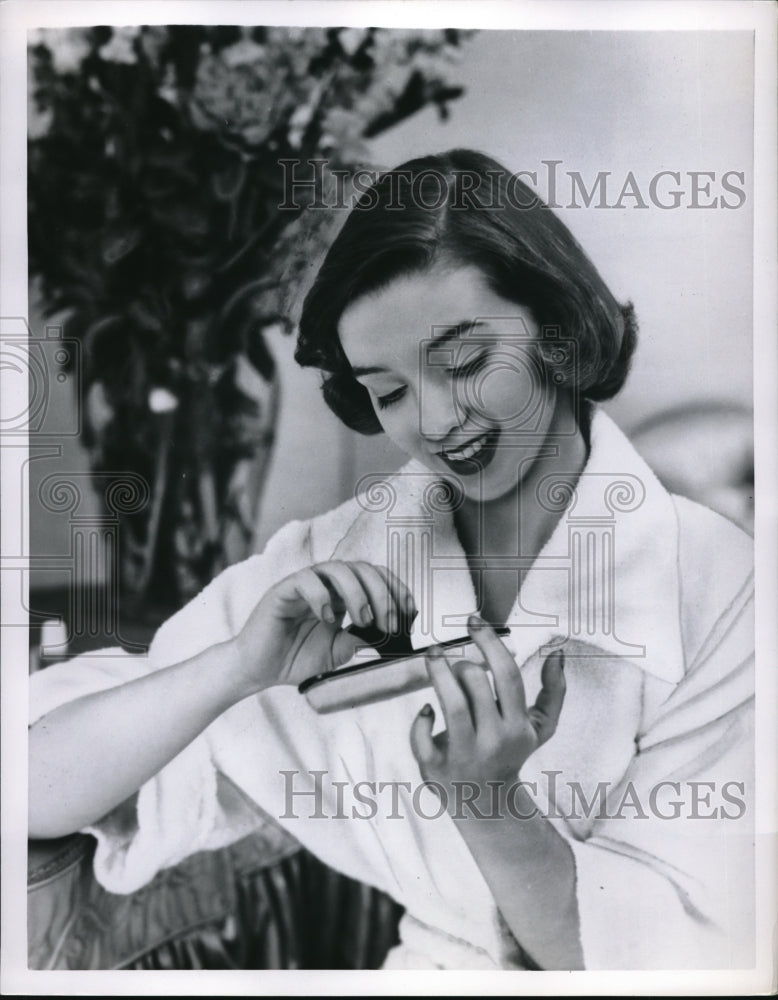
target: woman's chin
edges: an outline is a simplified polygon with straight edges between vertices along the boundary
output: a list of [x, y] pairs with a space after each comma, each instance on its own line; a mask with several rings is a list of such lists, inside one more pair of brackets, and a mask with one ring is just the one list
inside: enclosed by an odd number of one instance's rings
[[458, 475], [450, 471], [446, 471], [443, 476], [456, 484], [466, 502], [475, 503], [485, 503], [497, 501], [515, 493], [519, 484], [519, 478], [514, 471], [513, 476], [504, 476], [497, 478], [486, 473], [482, 472], [472, 475]]
[[465, 490], [465, 495], [468, 500], [486, 503], [498, 501], [506, 498], [516, 493], [519, 483], [517, 477], [512, 480], [491, 484], [485, 483], [478, 487]]

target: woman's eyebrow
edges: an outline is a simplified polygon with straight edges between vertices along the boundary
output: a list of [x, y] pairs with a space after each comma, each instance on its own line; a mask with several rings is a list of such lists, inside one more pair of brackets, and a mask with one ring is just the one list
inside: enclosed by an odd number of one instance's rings
[[352, 373], [353, 377], [358, 378], [362, 376], [379, 373], [385, 373], [389, 371], [387, 368], [378, 366], [369, 366], [365, 367], [357, 366], [352, 368]]
[[469, 333], [473, 330], [487, 325], [485, 321], [481, 320], [467, 319], [446, 328], [433, 327], [433, 334], [430, 339], [430, 343], [437, 347], [449, 341], [462, 333]]
[[377, 366], [356, 366], [352, 368], [352, 375], [357, 378], [362, 376], [379, 373], [387, 372], [388, 368]]
[[[473, 330], [488, 325], [483, 320], [463, 320], [446, 328], [432, 327], [433, 334], [428, 341], [430, 346], [438, 347], [454, 338], [464, 331], [468, 333]], [[354, 366], [351, 371], [355, 378], [367, 375], [388, 372], [386, 368], [379, 366]]]

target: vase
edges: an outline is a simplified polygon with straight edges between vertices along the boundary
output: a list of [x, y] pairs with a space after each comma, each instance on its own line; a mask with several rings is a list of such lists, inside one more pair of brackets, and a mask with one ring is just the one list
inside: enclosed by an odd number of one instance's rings
[[93, 463], [109, 476], [117, 468], [140, 477], [147, 483], [147, 502], [120, 518], [116, 559], [117, 593], [123, 614], [155, 628], [196, 595], [224, 568], [251, 555], [264, 482], [272, 449], [279, 398], [277, 377], [263, 377], [244, 355], [238, 356], [227, 370], [219, 369], [214, 377], [206, 368], [173, 390], [157, 386], [150, 390], [143, 436], [124, 436], [117, 427], [117, 413], [102, 423]]

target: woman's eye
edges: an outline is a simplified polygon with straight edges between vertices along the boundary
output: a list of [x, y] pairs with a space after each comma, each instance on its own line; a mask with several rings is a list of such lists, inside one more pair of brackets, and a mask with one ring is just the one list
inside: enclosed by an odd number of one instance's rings
[[385, 409], [400, 400], [404, 395], [407, 387], [403, 386], [386, 395], [376, 397], [377, 406], [381, 409]]
[[476, 357], [465, 364], [457, 368], [451, 370], [452, 376], [457, 379], [466, 378], [475, 374], [484, 368], [488, 359], [488, 352]]

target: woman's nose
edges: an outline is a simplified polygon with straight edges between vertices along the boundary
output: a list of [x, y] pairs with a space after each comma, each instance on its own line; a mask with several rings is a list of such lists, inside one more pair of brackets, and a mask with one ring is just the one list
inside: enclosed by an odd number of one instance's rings
[[419, 406], [420, 433], [423, 437], [436, 442], [445, 440], [451, 433], [459, 429], [462, 423], [461, 407], [456, 396], [455, 386], [448, 380], [429, 378], [421, 380]]

